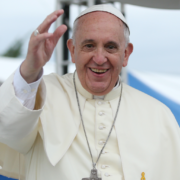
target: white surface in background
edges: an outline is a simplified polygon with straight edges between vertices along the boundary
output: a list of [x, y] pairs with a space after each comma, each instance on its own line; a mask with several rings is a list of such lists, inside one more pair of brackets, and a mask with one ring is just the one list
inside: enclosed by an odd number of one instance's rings
[[[0, 82], [2, 82], [6, 80], [20, 65], [24, 59], [18, 58], [12, 58], [0, 57]], [[56, 69], [55, 68], [55, 63], [51, 62], [48, 62], [44, 67], [44, 75], [51, 74], [49, 73], [54, 73]]]
[[6, 80], [20, 65], [23, 60], [24, 59], [18, 58], [12, 58], [0, 57], [0, 81], [2, 82]]
[[158, 92], [162, 95], [163, 95], [168, 98], [177, 103], [180, 104], [180, 75], [176, 75], [161, 73], [147, 72], [143, 72], [132, 70], [128, 70], [130, 73], [145, 84], [152, 88], [154, 90]]

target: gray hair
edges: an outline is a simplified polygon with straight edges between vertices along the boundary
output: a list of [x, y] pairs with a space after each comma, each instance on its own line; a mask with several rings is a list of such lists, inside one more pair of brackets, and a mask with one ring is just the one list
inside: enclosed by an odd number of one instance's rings
[[[129, 35], [130, 36], [129, 28], [127, 26], [123, 21], [124, 34], [125, 42], [125, 46], [126, 48], [129, 43], [130, 41]], [[73, 45], [75, 45], [75, 35], [78, 23], [78, 20], [80, 19], [78, 19], [74, 22], [72, 30], [72, 35]]]
[[130, 33], [129, 28], [127, 26], [123, 21], [124, 34], [125, 42], [125, 47], [127, 47], [130, 42], [130, 37], [129, 39]]

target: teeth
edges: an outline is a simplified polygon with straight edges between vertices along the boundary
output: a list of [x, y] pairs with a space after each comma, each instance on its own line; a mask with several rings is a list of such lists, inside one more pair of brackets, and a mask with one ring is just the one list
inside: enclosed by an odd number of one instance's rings
[[107, 68], [106, 70], [94, 69], [91, 68], [92, 71], [94, 72], [103, 73], [107, 71]]

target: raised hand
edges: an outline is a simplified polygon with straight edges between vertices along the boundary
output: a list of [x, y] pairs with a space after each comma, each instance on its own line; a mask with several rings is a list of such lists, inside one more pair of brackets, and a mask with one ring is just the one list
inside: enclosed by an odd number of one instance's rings
[[54, 32], [55, 33], [48, 33], [48, 31], [52, 23], [57, 20], [58, 17], [64, 13], [64, 11], [62, 10], [57, 10], [51, 14], [47, 16], [47, 17], [43, 22], [37, 29], [40, 33], [38, 35], [32, 34], [29, 43], [28, 52], [26, 58], [22, 64], [20, 70], [22, 77], [27, 81], [25, 82], [30, 83], [36, 81], [39, 74], [42, 68], [50, 58], [57, 43], [60, 37], [66, 32], [67, 28], [65, 25], [62, 25], [57, 28]]

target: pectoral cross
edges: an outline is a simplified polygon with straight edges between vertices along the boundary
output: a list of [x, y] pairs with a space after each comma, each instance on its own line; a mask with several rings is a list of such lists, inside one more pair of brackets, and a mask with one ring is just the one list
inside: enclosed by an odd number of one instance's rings
[[98, 178], [97, 171], [97, 169], [92, 169], [91, 171], [90, 178], [84, 178], [81, 180], [103, 180], [100, 178]]
[[143, 171], [141, 175], [142, 175], [142, 176], [141, 180], [146, 180], [145, 177], [145, 173]]

